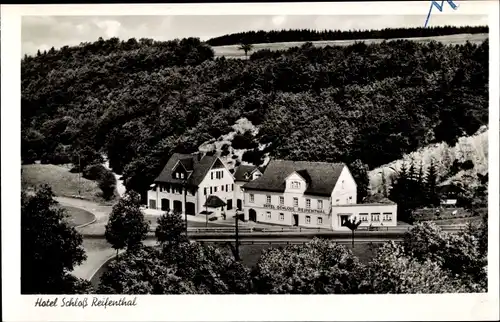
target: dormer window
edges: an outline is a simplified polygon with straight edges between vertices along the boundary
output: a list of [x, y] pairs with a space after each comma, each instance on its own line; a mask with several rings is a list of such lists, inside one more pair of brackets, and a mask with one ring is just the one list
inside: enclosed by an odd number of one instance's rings
[[181, 173], [180, 176], [181, 179], [184, 179], [184, 173]]
[[300, 182], [298, 181], [292, 181], [291, 184], [291, 188], [294, 189], [300, 189]]
[[176, 178], [179, 178], [179, 173], [176, 173]]

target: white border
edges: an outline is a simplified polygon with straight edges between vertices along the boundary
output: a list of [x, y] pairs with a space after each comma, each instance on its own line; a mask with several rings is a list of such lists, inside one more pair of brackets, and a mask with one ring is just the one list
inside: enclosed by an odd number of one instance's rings
[[40, 309], [32, 307], [36, 296], [20, 296], [20, 256], [19, 205], [20, 177], [20, 78], [19, 61], [21, 56], [20, 45], [20, 15], [224, 15], [305, 15], [309, 14], [338, 15], [428, 15], [429, 2], [415, 2], [365, 3], [312, 3], [242, 4], [126, 5], [84, 5], [2, 6], [1, 11], [2, 46], [1, 59], [2, 82], [1, 95], [2, 180], [2, 264], [3, 318], [7, 321], [125, 321], [135, 320], [164, 321], [298, 321], [369, 320], [373, 321], [406, 320], [499, 320], [498, 303], [498, 262], [499, 150], [499, 106], [498, 97], [499, 59], [498, 44], [499, 34], [498, 1], [457, 1], [461, 9], [448, 13], [435, 13], [460, 15], [485, 14], [490, 15], [490, 86], [489, 163], [490, 167], [489, 200], [489, 294], [416, 295], [358, 296], [350, 295], [304, 296], [138, 296], [136, 308], [74, 308]]

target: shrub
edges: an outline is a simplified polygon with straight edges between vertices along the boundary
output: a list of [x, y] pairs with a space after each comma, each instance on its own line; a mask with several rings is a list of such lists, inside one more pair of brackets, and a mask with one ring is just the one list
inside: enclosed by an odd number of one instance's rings
[[108, 171], [103, 165], [97, 164], [93, 164], [95, 165], [90, 165], [84, 168], [82, 173], [84, 178], [91, 180], [97, 180], [103, 177], [106, 172], [108, 172]]
[[232, 142], [232, 147], [235, 149], [252, 149], [256, 147], [257, 147], [257, 143], [254, 140], [252, 136], [249, 132], [245, 132], [244, 134], [236, 134], [233, 139]]

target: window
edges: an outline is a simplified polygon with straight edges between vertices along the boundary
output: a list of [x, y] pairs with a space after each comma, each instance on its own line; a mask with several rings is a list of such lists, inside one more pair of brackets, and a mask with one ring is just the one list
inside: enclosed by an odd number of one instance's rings
[[267, 212], [267, 219], [269, 219], [270, 221], [271, 217], [271, 212]]
[[306, 208], [309, 209], [311, 208], [311, 200], [310, 199], [306, 199]]
[[280, 221], [284, 221], [284, 214], [282, 213], [280, 213], [279, 218]]
[[180, 173], [180, 178], [183, 179], [184, 179], [184, 173]]
[[231, 191], [234, 191], [234, 184], [231, 184]]
[[318, 217], [317, 219], [317, 223], [318, 225], [322, 225], [323, 221], [322, 223], [322, 217]]
[[213, 192], [213, 188], [211, 186], [210, 188], [210, 194], [214, 193]]
[[218, 187], [216, 185], [214, 188], [214, 193], [218, 193], [217, 192]]
[[229, 186], [230, 185], [226, 184], [226, 191], [229, 191]]
[[280, 205], [284, 205], [284, 197], [282, 196], [279, 197]]
[[271, 204], [271, 197], [272, 196], [268, 195], [266, 197], [266, 202], [267, 204]]
[[371, 221], [375, 221], [376, 222], [380, 221], [380, 217], [379, 219], [380, 213], [371, 213]]
[[254, 194], [250, 194], [250, 202], [253, 203], [254, 201]]
[[322, 200], [318, 200], [317, 203], [317, 208], [319, 209], [323, 209], [323, 201]]
[[204, 195], [207, 195], [207, 189], [205, 186], [204, 191]]
[[223, 177], [223, 173], [225, 172], [221, 171], [221, 180]]
[[213, 172], [211, 172], [211, 180], [213, 180]]
[[221, 186], [221, 191], [224, 191], [224, 185]]
[[291, 184], [292, 189], [300, 189], [300, 182], [296, 181], [292, 181]]
[[360, 221], [365, 222], [369, 221], [368, 220], [368, 213], [360, 213], [359, 216]]
[[293, 205], [294, 207], [298, 207], [298, 199], [299, 198], [295, 197], [293, 199]]
[[383, 221], [392, 221], [392, 213], [383, 213]]
[[177, 178], [179, 178], [179, 173], [176, 173], [175, 176]]
[[311, 217], [310, 216], [306, 216], [306, 224], [310, 224], [311, 220]]
[[163, 192], [163, 186], [161, 185], [159, 185], [159, 191], [162, 192]]

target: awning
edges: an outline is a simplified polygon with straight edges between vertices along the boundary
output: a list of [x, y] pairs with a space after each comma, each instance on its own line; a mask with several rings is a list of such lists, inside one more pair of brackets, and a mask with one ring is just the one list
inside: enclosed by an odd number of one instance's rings
[[217, 208], [223, 207], [226, 206], [226, 203], [219, 198], [219, 197], [212, 195], [208, 197], [204, 205], [204, 207]]

